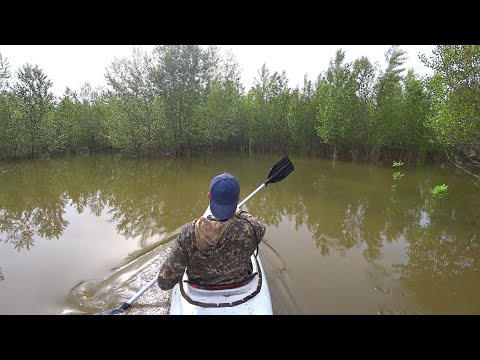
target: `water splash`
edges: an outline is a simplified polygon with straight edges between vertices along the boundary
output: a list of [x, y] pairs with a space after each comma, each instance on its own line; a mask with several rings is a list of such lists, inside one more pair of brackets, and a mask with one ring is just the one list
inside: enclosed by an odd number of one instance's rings
[[[158, 274], [159, 269], [161, 265], [166, 259], [170, 251], [170, 247], [165, 245], [161, 245], [157, 247], [113, 271], [109, 276], [102, 280], [91, 280], [80, 283], [72, 289], [67, 299], [67, 306], [62, 312], [62, 314], [96, 314], [114, 309], [127, 301], [137, 293]], [[121, 313], [126, 315], [131, 314], [167, 314], [168, 312], [171, 291], [162, 291], [155, 284], [150, 288], [132, 304], [132, 307]]]

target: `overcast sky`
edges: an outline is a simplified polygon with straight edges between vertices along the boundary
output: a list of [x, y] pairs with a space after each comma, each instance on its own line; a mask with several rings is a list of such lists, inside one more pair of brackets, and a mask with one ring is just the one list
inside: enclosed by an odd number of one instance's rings
[[[87, 80], [94, 88], [98, 86], [106, 86], [105, 77], [106, 67], [110, 65], [115, 58], [131, 57], [132, 45], [0, 45], [0, 54], [8, 60], [12, 73], [27, 63], [39, 66], [53, 83], [52, 92], [57, 96], [61, 96], [67, 87], [78, 91]], [[265, 62], [269, 71], [285, 71], [291, 87], [302, 86], [304, 75], [308, 75], [309, 79], [315, 80], [319, 73], [326, 70], [329, 62], [335, 55], [336, 50], [340, 48], [344, 49], [347, 63], [363, 56], [367, 56], [372, 63], [378, 61], [383, 70], [385, 66], [385, 52], [389, 49], [390, 45], [221, 45], [220, 48], [222, 52], [229, 50], [233, 52], [242, 70], [242, 81], [247, 91], [252, 86], [260, 68]], [[418, 54], [422, 53], [430, 56], [434, 45], [399, 45], [402, 49], [406, 50], [409, 58], [404, 66], [408, 69], [413, 68], [418, 75], [431, 74], [430, 70], [424, 67], [418, 58]], [[153, 49], [154, 45], [141, 45], [148, 53]]]

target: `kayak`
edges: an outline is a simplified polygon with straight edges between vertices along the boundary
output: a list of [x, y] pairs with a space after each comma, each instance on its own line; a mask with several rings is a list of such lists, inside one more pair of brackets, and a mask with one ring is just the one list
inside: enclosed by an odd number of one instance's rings
[[[269, 288], [262, 264], [258, 255], [252, 254], [251, 261], [253, 270], [252, 274], [256, 273], [250, 282], [243, 286], [231, 289], [211, 290], [202, 289], [188, 284], [188, 277], [185, 271], [181, 281], [174, 286], [172, 294], [169, 315], [273, 315], [273, 312]], [[211, 214], [209, 206], [203, 216], [206, 217]]]
[[[235, 289], [207, 290], [194, 287], [185, 282], [188, 278], [185, 271], [180, 283], [176, 284], [173, 289], [169, 314], [174, 315], [202, 314], [209, 315], [227, 315], [244, 314], [273, 315], [271, 299], [266, 277], [259, 257], [253, 254], [251, 260], [253, 271], [246, 284]], [[236, 207], [240, 208], [251, 198], [263, 188], [270, 184], [276, 183], [284, 179], [295, 169], [289, 158], [285, 156], [271, 168], [266, 180]], [[97, 314], [102, 315], [113, 315], [118, 314], [131, 307], [133, 302], [159, 281], [156, 276], [138, 292], [126, 302], [112, 310]], [[203, 216], [206, 217], [211, 214], [209, 206]]]

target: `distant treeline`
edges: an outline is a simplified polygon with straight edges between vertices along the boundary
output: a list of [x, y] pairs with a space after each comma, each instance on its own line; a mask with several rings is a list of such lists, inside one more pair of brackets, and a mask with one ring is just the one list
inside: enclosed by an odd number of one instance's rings
[[266, 65], [261, 68], [253, 87], [247, 91], [242, 87], [239, 66], [232, 54], [223, 55], [216, 46], [204, 47], [196, 45], [166, 45], [156, 47], [150, 54], [134, 48], [130, 57], [113, 61], [106, 71], [108, 89], [95, 90], [86, 82], [78, 94], [68, 88], [59, 100], [50, 91], [52, 83], [37, 65], [26, 64], [17, 71], [13, 80], [7, 58], [0, 56], [0, 158], [33, 158], [47, 156], [54, 153], [116, 150], [140, 156], [159, 154], [188, 155], [194, 152], [233, 151], [245, 154], [254, 152], [291, 153], [373, 161], [392, 159], [421, 163], [446, 156], [477, 180], [480, 159], [480, 45], [458, 45], [436, 46], [430, 57], [422, 56], [422, 62], [433, 70], [433, 76], [421, 78], [413, 70], [403, 69], [407, 52], [394, 45], [385, 53], [386, 67], [382, 71], [365, 56], [349, 63], [345, 61], [345, 52], [340, 48], [326, 70], [313, 82], [306, 77], [302, 88], [290, 88], [285, 73], [270, 72]]

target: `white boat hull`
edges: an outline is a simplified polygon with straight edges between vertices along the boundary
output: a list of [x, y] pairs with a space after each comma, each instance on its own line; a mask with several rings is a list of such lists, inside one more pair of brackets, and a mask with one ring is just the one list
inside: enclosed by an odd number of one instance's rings
[[[176, 284], [173, 290], [171, 304], [169, 311], [169, 315], [273, 315], [273, 312], [269, 289], [260, 259], [258, 258], [258, 267], [253, 254], [252, 257], [253, 272], [258, 272], [250, 283], [239, 288], [223, 290], [206, 290], [193, 287], [183, 281], [188, 279], [185, 272], [181, 283]], [[250, 296], [247, 301], [241, 301]], [[183, 295], [180, 286], [183, 286]]]

